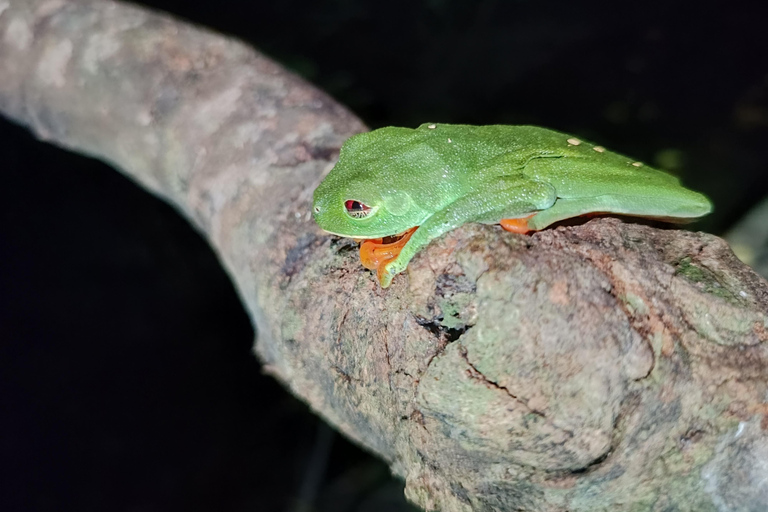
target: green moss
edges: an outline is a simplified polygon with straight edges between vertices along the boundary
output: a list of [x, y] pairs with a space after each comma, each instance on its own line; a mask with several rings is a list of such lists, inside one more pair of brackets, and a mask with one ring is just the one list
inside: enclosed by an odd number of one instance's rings
[[625, 303], [632, 314], [645, 315], [649, 314], [649, 309], [647, 305], [643, 299], [639, 296], [635, 294], [631, 293], [627, 293], [619, 298]]
[[445, 298], [439, 302], [439, 306], [442, 313], [441, 325], [449, 329], [455, 329], [464, 327], [468, 324], [467, 311], [474, 297], [474, 294], [464, 293], [457, 293], [453, 295]]
[[741, 302], [738, 297], [722, 284], [715, 273], [704, 267], [696, 265], [690, 257], [685, 257], [677, 262], [676, 267], [676, 274], [681, 276], [690, 281], [704, 286], [703, 287], [705, 292], [723, 299], [732, 304], [739, 305]]

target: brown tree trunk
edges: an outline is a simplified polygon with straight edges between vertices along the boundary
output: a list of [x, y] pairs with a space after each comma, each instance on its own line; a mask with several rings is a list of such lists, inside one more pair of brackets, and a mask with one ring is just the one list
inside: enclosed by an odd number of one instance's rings
[[432, 243], [386, 291], [360, 266], [354, 243], [321, 233], [309, 216], [312, 192], [347, 137], [365, 129], [361, 122], [322, 93], [237, 41], [131, 6], [100, 0], [0, 0], [0, 111], [51, 142], [105, 159], [181, 210], [205, 233], [231, 274], [259, 332], [255, 350], [268, 370], [338, 429], [380, 455], [406, 480], [408, 498], [426, 509], [446, 511], [765, 510], [768, 505], [768, 342], [768, 284], [736, 259], [723, 241], [709, 234], [662, 230], [607, 218], [519, 237], [492, 226], [467, 225]]

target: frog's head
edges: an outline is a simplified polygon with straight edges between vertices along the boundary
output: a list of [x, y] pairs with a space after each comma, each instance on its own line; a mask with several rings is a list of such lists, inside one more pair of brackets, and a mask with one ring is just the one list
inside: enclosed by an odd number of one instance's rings
[[420, 224], [428, 215], [417, 203], [409, 192], [409, 180], [402, 179], [402, 173], [406, 172], [399, 157], [412, 140], [414, 130], [403, 128], [384, 128], [371, 132], [357, 135], [349, 139], [342, 147], [338, 162], [314, 192], [313, 213], [315, 220], [323, 230], [340, 236], [364, 239], [379, 238], [398, 234]]

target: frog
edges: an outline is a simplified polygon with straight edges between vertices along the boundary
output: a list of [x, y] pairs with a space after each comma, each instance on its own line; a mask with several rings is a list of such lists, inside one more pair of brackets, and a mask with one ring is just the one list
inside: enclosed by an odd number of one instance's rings
[[711, 213], [712, 205], [707, 196], [684, 187], [677, 177], [577, 137], [546, 128], [526, 125], [472, 125], [425, 123], [416, 128], [385, 127], [352, 136], [341, 147], [337, 163], [314, 190], [312, 212], [317, 224], [324, 232], [361, 241], [360, 255], [363, 266], [375, 270], [381, 288], [387, 288], [395, 276], [405, 270], [414, 256], [433, 240], [466, 223], [498, 224], [505, 230], [520, 234], [529, 234], [574, 217], [608, 214], [656, 219], [668, 222], [689, 222]]

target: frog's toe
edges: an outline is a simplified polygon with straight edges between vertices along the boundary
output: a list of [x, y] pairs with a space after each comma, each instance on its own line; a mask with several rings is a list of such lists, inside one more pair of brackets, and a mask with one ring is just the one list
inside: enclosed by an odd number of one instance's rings
[[380, 284], [382, 288], [386, 288], [390, 285], [393, 278], [394, 274], [387, 270], [388, 265], [381, 265], [377, 270], [377, 276]]
[[499, 222], [502, 228], [508, 231], [515, 233], [522, 234], [526, 234], [535, 229], [529, 226], [529, 220], [536, 214], [532, 214], [525, 217], [519, 218], [507, 219], [503, 219]]

